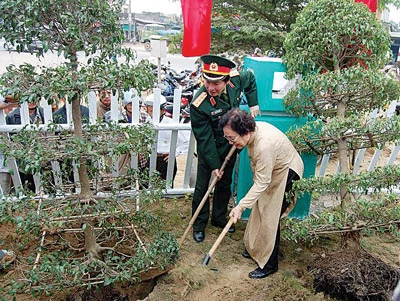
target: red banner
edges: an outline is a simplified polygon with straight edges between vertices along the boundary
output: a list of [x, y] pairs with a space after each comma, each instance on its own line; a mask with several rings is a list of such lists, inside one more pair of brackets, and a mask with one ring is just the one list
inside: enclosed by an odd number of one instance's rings
[[182, 55], [186, 57], [199, 56], [210, 53], [211, 35], [211, 22], [212, 0], [181, 0], [182, 14], [184, 27], [183, 36]]
[[361, 2], [365, 3], [370, 10], [372, 12], [376, 12], [377, 10], [378, 0], [355, 0], [355, 2]]

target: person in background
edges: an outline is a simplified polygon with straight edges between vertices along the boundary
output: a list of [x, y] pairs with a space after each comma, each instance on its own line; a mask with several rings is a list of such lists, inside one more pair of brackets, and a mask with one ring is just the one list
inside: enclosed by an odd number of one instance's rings
[[[133, 114], [132, 107], [133, 100], [135, 100], [139, 101], [139, 105], [141, 106], [142, 101], [140, 97], [136, 95], [132, 98], [124, 98], [122, 102], [123, 107], [123, 111], [119, 111], [118, 116], [118, 122], [121, 123], [132, 123], [132, 118]], [[140, 109], [139, 112], [139, 123], [147, 123], [152, 121], [150, 115], [146, 112]], [[110, 122], [111, 120], [111, 111], [109, 111], [104, 114], [103, 120], [106, 122]]]
[[[140, 105], [142, 101], [140, 97], [136, 95], [132, 98], [124, 98], [122, 103], [124, 110], [119, 112], [118, 117], [118, 123], [132, 123], [132, 119], [133, 115], [132, 107], [133, 99], [139, 102]], [[118, 163], [118, 167], [119, 175], [126, 174], [127, 170], [130, 166], [131, 160], [131, 156], [129, 152], [120, 156]], [[139, 109], [139, 123], [151, 123], [151, 118], [149, 114]], [[138, 168], [143, 171], [146, 166], [148, 161], [143, 154], [138, 154]], [[107, 111], [102, 119], [106, 122], [111, 122], [111, 111]]]
[[55, 102], [51, 104], [52, 113], [53, 113], [59, 109], [58, 104], [57, 106], [57, 102], [56, 104]]
[[[9, 168], [5, 157], [1, 150], [0, 151], [0, 197], [4, 195], [8, 195], [10, 193], [11, 187], [11, 176]], [[7, 114], [13, 109], [18, 107], [18, 101], [13, 98], [13, 97], [9, 95], [4, 98], [0, 95], [0, 110], [3, 110], [4, 113]], [[8, 135], [5, 133], [1, 133], [0, 135]]]
[[99, 94], [99, 98], [97, 102], [97, 118], [101, 120], [103, 120], [104, 115], [111, 110], [111, 90], [101, 90]]
[[249, 278], [263, 278], [278, 271], [278, 256], [280, 237], [280, 218], [287, 215], [294, 206], [296, 200], [294, 196], [292, 200], [286, 200], [286, 193], [290, 191], [294, 181], [298, 180], [303, 176], [304, 165], [300, 156], [286, 135], [269, 123], [263, 122], [257, 122], [245, 111], [236, 108], [229, 111], [221, 118], [220, 123], [227, 141], [238, 149], [247, 148], [253, 174], [254, 183], [248, 192], [229, 213], [235, 224], [240, 219], [243, 211], [247, 208], [252, 209], [244, 236], [244, 241], [246, 249], [242, 256], [251, 258], [257, 262], [258, 266], [255, 270], [249, 273]]
[[[204, 84], [198, 91], [191, 102], [190, 108], [192, 129], [197, 142], [198, 168], [195, 189], [192, 204], [192, 215], [194, 214], [207, 191], [211, 176], [220, 176], [220, 168], [231, 147], [223, 135], [222, 129], [219, 125], [219, 120], [229, 109], [240, 106], [241, 95], [244, 91], [252, 116], [257, 116], [259, 111], [256, 82], [253, 73], [249, 71], [240, 71], [234, 70], [235, 64], [228, 59], [213, 55], [206, 55], [201, 57], [202, 63], [202, 73]], [[225, 227], [227, 220], [227, 208], [231, 194], [232, 174], [235, 162], [234, 155], [226, 166], [224, 172], [215, 187], [214, 191], [211, 221], [211, 225], [221, 228]], [[196, 242], [202, 242], [205, 237], [205, 229], [210, 215], [209, 200], [204, 205], [193, 225], [193, 237]], [[230, 234], [235, 231], [234, 225], [229, 230]]]
[[[67, 114], [66, 105], [64, 104], [63, 106], [53, 113], [53, 122], [56, 124], [67, 124]], [[86, 106], [80, 105], [82, 123], [89, 123], [89, 108]]]
[[[180, 155], [187, 155], [188, 153], [189, 148], [190, 144], [191, 130], [180, 130], [178, 133], [178, 138], [179, 136], [177, 147], [177, 154]], [[195, 151], [193, 154], [192, 162], [190, 170], [190, 174], [189, 187], [195, 187], [197, 170], [197, 155]], [[185, 108], [181, 110], [181, 117], [182, 117], [180, 121], [181, 124], [189, 123], [190, 125], [190, 107], [185, 107]]]
[[[74, 183], [74, 179], [73, 162], [69, 158], [65, 158], [58, 161], [60, 165], [65, 167], [62, 173], [63, 179], [67, 183]], [[64, 105], [54, 112], [53, 113], [53, 122], [56, 124], [67, 124], [67, 116], [66, 101], [63, 97], [59, 101], [59, 103], [64, 102]], [[89, 108], [83, 105], [80, 105], [82, 123], [89, 123]], [[91, 162], [87, 162], [88, 164], [92, 164]]]
[[[157, 157], [156, 170], [160, 173], [160, 177], [165, 180], [167, 177], [167, 170], [168, 166], [169, 156], [171, 137], [171, 130], [161, 130], [158, 132], [157, 149]], [[173, 122], [171, 118], [165, 115], [164, 107], [167, 102], [165, 97], [161, 95], [160, 104], [159, 111], [160, 109], [160, 124], [167, 124]], [[146, 98], [145, 102], [148, 114], [149, 114], [153, 120], [153, 112], [155, 109], [153, 105], [154, 101], [154, 94], [149, 94]], [[177, 163], [175, 159], [173, 174], [172, 185], [177, 172]]]
[[[36, 103], [29, 103], [28, 105], [30, 121], [31, 124], [43, 124], [44, 122], [44, 115], [43, 108], [39, 107], [38, 107]], [[17, 107], [9, 113], [6, 117], [6, 123], [9, 124], [17, 125], [21, 124], [21, 114], [20, 107]]]
[[65, 98], [58, 98], [58, 101], [54, 100], [54, 96], [53, 98], [53, 102], [51, 104], [52, 113], [56, 112], [59, 108], [65, 104]]
[[5, 96], [7, 97], [2, 97], [0, 94], [0, 110], [3, 110], [5, 115], [9, 114], [12, 110], [19, 107], [19, 103], [17, 98], [16, 100], [13, 96], [9, 95]]

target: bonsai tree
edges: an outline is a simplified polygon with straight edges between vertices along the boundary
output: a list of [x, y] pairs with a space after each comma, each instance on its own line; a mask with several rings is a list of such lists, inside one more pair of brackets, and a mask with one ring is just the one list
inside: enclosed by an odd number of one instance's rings
[[380, 70], [389, 59], [390, 49], [390, 40], [389, 35], [382, 25], [363, 3], [346, 0], [311, 0], [299, 15], [284, 43], [285, 54], [283, 59], [287, 66], [287, 78], [294, 78], [299, 75], [296, 81], [296, 87], [287, 94], [284, 102], [289, 111], [298, 115], [311, 116], [314, 121], [309, 121], [306, 125], [291, 132], [290, 137], [300, 151], [311, 150], [321, 155], [337, 153], [341, 171], [337, 175], [318, 178], [303, 179], [294, 185], [296, 191], [310, 191], [316, 194], [321, 193], [339, 194], [342, 207], [317, 213], [301, 222], [291, 220], [287, 221], [288, 231], [283, 234], [294, 240], [303, 239], [312, 240], [318, 235], [339, 234], [345, 248], [311, 264], [310, 268], [314, 277], [314, 285], [317, 291], [321, 290], [339, 299], [364, 299], [380, 297], [384, 299], [389, 298], [389, 291], [393, 290], [399, 277], [398, 272], [380, 260], [376, 259], [361, 248], [360, 232], [373, 230], [388, 231], [397, 236], [399, 222], [398, 197], [385, 193], [368, 197], [360, 196], [350, 203], [350, 195], [359, 192], [366, 192], [370, 188], [377, 191], [397, 185], [400, 179], [400, 169], [396, 166], [388, 166], [372, 171], [352, 175], [352, 166], [349, 160], [351, 152], [361, 148], [376, 147], [383, 148], [385, 144], [399, 140], [399, 117], [370, 119], [370, 113], [375, 109], [382, 110], [392, 101], [398, 99], [400, 89], [398, 81]]
[[[345, 0], [336, 1], [316, 0], [309, 3], [301, 12], [286, 39], [284, 45], [286, 53], [283, 59], [287, 66], [287, 78], [294, 78], [298, 74], [302, 75], [297, 82], [296, 88], [289, 92], [285, 98], [285, 105], [293, 113], [299, 115], [313, 115], [316, 120], [293, 132], [291, 136], [298, 142], [297, 147], [301, 150], [310, 149], [319, 154], [338, 153], [340, 172], [348, 175], [351, 171], [349, 153], [354, 150], [374, 146], [382, 147], [386, 143], [399, 139], [398, 119], [381, 119], [370, 122], [369, 113], [375, 109], [382, 109], [399, 96], [399, 82], [380, 71], [389, 58], [390, 50], [390, 38], [388, 32], [364, 4]], [[343, 207], [348, 196], [348, 188], [341, 184], [340, 193]]]
[[[149, 69], [145, 67], [133, 68], [129, 64], [134, 57], [133, 53], [126, 49], [122, 51], [123, 32], [119, 22], [118, 15], [124, 1], [54, 1], [50, 3], [43, 3], [43, 1], [31, 1], [28, 6], [25, 1], [2, 1], [0, 7], [4, 13], [3, 22], [0, 27], [0, 34], [19, 51], [25, 49], [33, 40], [38, 39], [42, 42], [44, 53], [50, 50], [64, 56], [67, 60], [65, 67], [47, 71], [48, 80], [43, 81], [49, 85], [37, 87], [42, 80], [37, 79], [35, 89], [31, 88], [28, 94], [21, 91], [19, 85], [8, 86], [6, 92], [19, 98], [21, 102], [34, 99], [40, 99], [41, 95], [48, 99], [57, 99], [65, 96], [72, 104], [73, 119], [76, 137], [82, 137], [82, 124], [80, 110], [80, 101], [94, 85], [100, 88], [105, 87], [117, 89], [119, 87], [125, 88], [134, 87], [138, 89], [147, 88], [152, 85]], [[84, 160], [80, 160], [79, 176], [81, 184], [81, 196], [90, 195], [86, 166]], [[89, 73], [86, 67], [79, 66], [78, 51], [83, 51], [87, 57], [99, 53], [99, 57], [95, 58], [98, 63], [88, 67], [93, 71]], [[114, 65], [112, 58], [121, 53], [125, 55], [126, 62], [122, 65]], [[19, 69], [24, 74], [31, 76], [34, 69], [29, 67]], [[88, 58], [88, 63], [95, 59]]]
[[[157, 218], [147, 213], [145, 203], [160, 199], [161, 189], [155, 180], [146, 178], [135, 170], [128, 172], [129, 183], [137, 179], [135, 191], [122, 196], [118, 179], [112, 179], [110, 196], [100, 196], [96, 194], [100, 182], [107, 183], [107, 172], [111, 168], [104, 156], [109, 155], [118, 156], [128, 152], [148, 154], [156, 133], [151, 126], [126, 127], [112, 123], [108, 124], [82, 125], [80, 102], [92, 90], [112, 89], [120, 94], [133, 88], [139, 91], [152, 87], [156, 80], [147, 61], [134, 64], [134, 52], [121, 47], [123, 36], [118, 17], [123, 1], [80, 0], [32, 1], [9, 1], [0, 2], [3, 21], [0, 25], [0, 34], [20, 52], [35, 39], [42, 41], [44, 55], [50, 50], [66, 58], [66, 64], [52, 68], [36, 67], [25, 63], [19, 67], [9, 66], [0, 81], [1, 93], [14, 95], [21, 102], [38, 102], [43, 97], [50, 102], [65, 98], [72, 103], [74, 129], [72, 134], [55, 126], [48, 128], [49, 134], [42, 136], [38, 128], [32, 127], [12, 135], [12, 143], [2, 138], [1, 147], [5, 154], [23, 162], [26, 169], [33, 173], [46, 174], [44, 169], [52, 161], [62, 161], [66, 158], [77, 163], [79, 176], [80, 192], [74, 195], [60, 187], [44, 191], [52, 191], [49, 196], [19, 195], [17, 200], [0, 203], [1, 224], [11, 224], [17, 228], [10, 245], [18, 256], [14, 276], [3, 282], [1, 296], [7, 296], [29, 291], [34, 295], [53, 294], [54, 290], [81, 286], [90, 288], [94, 285], [106, 285], [116, 282], [135, 282], [148, 270], [154, 267], [163, 269], [177, 258], [178, 247], [175, 238], [163, 230]], [[152, 189], [144, 193], [139, 190], [150, 185]], [[55, 185], [51, 181], [43, 182], [43, 186]], [[145, 204], [139, 210], [138, 199]], [[85, 54], [84, 60], [78, 60], [78, 56]]]

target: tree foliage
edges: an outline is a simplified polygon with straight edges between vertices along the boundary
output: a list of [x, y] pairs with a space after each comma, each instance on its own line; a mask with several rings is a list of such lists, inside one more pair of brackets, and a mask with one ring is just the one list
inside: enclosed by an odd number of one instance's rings
[[390, 52], [390, 39], [389, 34], [382, 25], [363, 3], [355, 3], [347, 1], [340, 1], [336, 3], [328, 3], [324, 1], [312, 1], [300, 14], [285, 42], [284, 46], [287, 53], [284, 60], [288, 67], [287, 73], [290, 78], [294, 77], [295, 73], [309, 74], [313, 72], [320, 72], [344, 70], [352, 66], [359, 66], [374, 70], [384, 65], [387, 61], [387, 56]]
[[382, 10], [388, 8], [389, 5], [392, 5], [397, 8], [400, 8], [400, 1], [398, 0], [381, 0], [379, 1], [378, 2], [378, 8]]
[[213, 8], [212, 25], [214, 30], [212, 37], [212, 52], [216, 53], [227, 52], [239, 52], [252, 53], [256, 47], [265, 51], [270, 50], [277, 52], [282, 50], [283, 41], [290, 30], [290, 26], [295, 22], [297, 15], [307, 2], [303, 0], [285, 1], [253, 0], [237, 1], [239, 0], [218, 0], [213, 2]]
[[[4, 13], [3, 18], [4, 22], [0, 26], [0, 34], [9, 42], [16, 45], [18, 50], [22, 50], [35, 39], [39, 39], [44, 45], [44, 54], [48, 51], [54, 51], [68, 59], [67, 63], [63, 67], [38, 69], [34, 66], [24, 65], [18, 68], [10, 67], [4, 76], [3, 87], [9, 89], [6, 93], [17, 94], [23, 98], [29, 96], [31, 100], [41, 96], [69, 96], [69, 102], [76, 96], [80, 99], [90, 90], [95, 88], [100, 89], [109, 88], [127, 90], [134, 88], [140, 91], [152, 87], [155, 79], [152, 75], [149, 65], [143, 62], [138, 66], [134, 66], [135, 54], [129, 49], [122, 49], [121, 44], [124, 38], [122, 28], [119, 23], [119, 13], [124, 2], [120, 0], [110, 1], [100, 1], [96, 0], [86, 1], [79, 0], [67, 1], [35, 1], [28, 2], [24, 1], [1, 1], [0, 8]], [[17, 75], [20, 80], [11, 80]]]
[[[176, 260], [179, 247], [173, 235], [164, 231], [162, 222], [155, 216], [148, 214], [144, 204], [140, 205], [146, 210], [135, 211], [135, 199], [107, 198], [96, 198], [96, 203], [82, 204], [75, 196], [52, 198], [33, 198], [21, 196], [17, 199], [3, 200], [0, 205], [1, 223], [9, 225], [9, 229], [15, 229], [15, 234], [8, 233], [9, 237], [13, 237], [14, 242], [7, 245], [17, 254], [18, 262], [14, 266], [13, 276], [4, 277], [0, 289], [1, 295], [0, 300], [11, 300], [12, 296], [18, 300], [21, 293], [29, 293], [37, 297], [56, 294], [60, 290], [96, 287], [102, 285], [125, 282], [133, 284], [141, 280], [146, 271], [157, 268], [163, 270]], [[96, 256], [86, 251], [85, 245], [88, 244], [85, 233], [91, 228], [96, 234], [97, 251], [101, 256]], [[160, 190], [154, 188], [153, 193]]]
[[[309, 1], [307, 0], [293, 0], [289, 1], [273, 0], [213, 0], [212, 26], [213, 28], [212, 34], [211, 53], [224, 53], [222, 52], [245, 54], [253, 53], [255, 48], [260, 48], [264, 53], [271, 50], [280, 55], [284, 53], [283, 44], [287, 34], [291, 29], [291, 25], [295, 23], [297, 16]], [[397, 0], [384, 0], [378, 2], [379, 8], [383, 9], [392, 4], [396, 7], [400, 7], [400, 2]], [[172, 43], [174, 46], [172, 51], [177, 52], [180, 48], [181, 36], [178, 40], [174, 39]], [[179, 0], [171, 0], [176, 3]]]
[[44, 52], [50, 50], [54, 50], [61, 54], [63, 53], [66, 58], [77, 53], [77, 51], [84, 50], [86, 55], [94, 53], [98, 50], [108, 50], [110, 54], [123, 40], [123, 33], [122, 29], [119, 25], [119, 14], [122, 5], [125, 1], [120, 0], [106, 1], [92, 0], [86, 1], [82, 0], [66, 1], [48, 0], [44, 1], [38, 0], [33, 0], [28, 2], [20, 0], [14, 1], [1, 1], [0, 5], [3, 21], [0, 28], [0, 33], [5, 39], [13, 44], [17, 45], [17, 50], [21, 50], [36, 38], [43, 42]]
[[[41, 1], [35, 0], [28, 3], [24, 1], [1, 1], [0, 8], [5, 14], [4, 21], [0, 27], [0, 33], [9, 43], [16, 44], [19, 51], [35, 39], [39, 39], [44, 44], [44, 53], [50, 50], [55, 51], [69, 61], [63, 66], [36, 71], [35, 67], [27, 65], [17, 68], [11, 68], [3, 77], [2, 84], [6, 93], [16, 94], [21, 100], [40, 101], [36, 96], [47, 94], [56, 100], [61, 97], [69, 96], [68, 101], [72, 102], [73, 121], [75, 126], [74, 130], [77, 137], [82, 137], [82, 125], [80, 109], [80, 102], [89, 90], [95, 87], [99, 89], [106, 88], [125, 90], [132, 88], [142, 89], [151, 87], [154, 81], [149, 68], [133, 68], [132, 63], [135, 57], [133, 52], [129, 49], [122, 49], [123, 32], [119, 22], [118, 16], [124, 1], [120, 0], [110, 1], [93, 0], [89, 1], [77, 0], [66, 1], [56, 0]], [[79, 171], [79, 175], [82, 186], [81, 195], [90, 195], [89, 184], [85, 163], [81, 159]], [[78, 51], [83, 51], [87, 59], [87, 63], [78, 62]], [[123, 61], [117, 62], [117, 55], [123, 55]], [[21, 86], [18, 82], [24, 82], [28, 84]], [[18, 78], [12, 79], [18, 74]]]
[[301, 241], [305, 241], [312, 242], [322, 236], [341, 234], [357, 233], [362, 232], [368, 234], [375, 232], [388, 232], [395, 236], [399, 237], [400, 214], [398, 197], [394, 194], [378, 193], [371, 196], [362, 196], [349, 206], [348, 210], [325, 210], [307, 218], [301, 221], [292, 219], [286, 219], [285, 224], [287, 231], [282, 232], [283, 237], [296, 242]]
[[[358, 194], [375, 190], [390, 189], [400, 181], [398, 166], [390, 166], [353, 176], [349, 158], [352, 152], [358, 149], [371, 147], [382, 148], [388, 143], [396, 141], [400, 138], [398, 131], [400, 122], [399, 117], [385, 118], [372, 118], [371, 112], [376, 109], [382, 115], [389, 103], [399, 98], [400, 87], [398, 80], [383, 72], [382, 68], [390, 59], [390, 38], [388, 32], [364, 4], [345, 0], [332, 1], [326, 0], [312, 0], [301, 12], [286, 39], [284, 45], [286, 53], [282, 60], [287, 64], [287, 78], [296, 78], [296, 87], [285, 96], [284, 104], [290, 112], [298, 115], [311, 117], [305, 126], [292, 130], [289, 135], [300, 151], [313, 151], [320, 155], [338, 153], [340, 171], [337, 175], [330, 177], [304, 179], [295, 184], [295, 190], [300, 192], [309, 191], [317, 198], [320, 194], [339, 195], [342, 208], [320, 214], [320, 218], [311, 217], [301, 223], [291, 226], [296, 238], [331, 233], [348, 233], [372, 228], [389, 229], [393, 234], [398, 235], [398, 198], [391, 196], [368, 200], [360, 198], [350, 204], [351, 195], [357, 198]], [[376, 215], [377, 208], [385, 208], [382, 214]]]
[[[294, 78], [298, 73], [303, 76], [297, 80], [296, 88], [285, 97], [285, 104], [291, 112], [301, 115], [312, 114], [315, 118], [326, 121], [323, 131], [315, 132], [315, 127], [309, 127], [308, 135], [303, 131], [302, 137], [312, 137], [313, 141], [306, 141], [306, 144], [316, 146], [315, 141], [316, 135], [321, 140], [336, 145], [339, 156], [341, 171], [347, 173], [349, 169], [347, 158], [350, 142], [357, 141], [356, 134], [363, 141], [364, 147], [375, 146], [379, 143], [371, 137], [383, 135], [386, 130], [389, 134], [385, 136], [389, 141], [394, 141], [397, 135], [389, 135], [396, 131], [396, 122], [390, 123], [394, 128], [387, 128], [381, 127], [379, 132], [371, 133], [367, 130], [361, 130], [370, 122], [368, 113], [375, 109], [383, 109], [389, 102], [399, 98], [399, 82], [383, 73], [378, 69], [383, 67], [387, 60], [390, 49], [390, 38], [388, 33], [364, 4], [343, 0], [334, 2], [323, 0], [313, 1], [302, 11], [284, 43], [286, 53], [283, 60], [287, 65], [287, 78]], [[357, 131], [356, 119], [361, 120]]]

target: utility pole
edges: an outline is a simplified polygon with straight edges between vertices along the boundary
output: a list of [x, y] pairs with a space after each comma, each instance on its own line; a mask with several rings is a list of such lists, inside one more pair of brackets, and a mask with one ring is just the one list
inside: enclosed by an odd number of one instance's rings
[[131, 42], [132, 38], [132, 21], [131, 4], [131, 0], [128, 0], [128, 41]]

